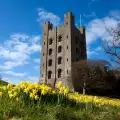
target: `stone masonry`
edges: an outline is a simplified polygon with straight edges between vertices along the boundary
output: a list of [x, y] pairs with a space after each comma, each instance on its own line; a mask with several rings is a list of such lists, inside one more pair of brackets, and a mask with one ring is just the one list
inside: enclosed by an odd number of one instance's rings
[[72, 73], [72, 70], [74, 66], [74, 64], [87, 59], [86, 46], [85, 28], [82, 26], [81, 25], [79, 29], [75, 26], [74, 19], [74, 15], [70, 12], [65, 14], [64, 15], [64, 24], [57, 27], [53, 27], [53, 24], [49, 22], [45, 22], [43, 25], [42, 42], [41, 62], [40, 69], [41, 74], [40, 75], [40, 82], [41, 82], [55, 86], [57, 82], [61, 80], [64, 84], [68, 83], [66, 81], [69, 74], [70, 73]]

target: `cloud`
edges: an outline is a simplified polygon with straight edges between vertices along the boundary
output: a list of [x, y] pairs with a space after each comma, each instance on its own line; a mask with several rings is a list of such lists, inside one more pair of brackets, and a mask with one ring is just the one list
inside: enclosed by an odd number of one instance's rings
[[102, 46], [99, 46], [93, 49], [90, 48], [90, 45], [87, 49], [87, 53], [88, 57], [99, 55], [98, 52], [99, 52], [103, 51]]
[[37, 59], [33, 59], [34, 62], [40, 64], [40, 58], [35, 58]]
[[106, 16], [108, 17], [106, 17], [99, 19], [98, 18], [94, 19], [88, 23], [87, 27], [86, 28], [86, 40], [88, 45], [92, 43], [97, 40], [101, 40], [100, 39], [102, 40], [110, 38], [109, 37], [109, 35], [106, 30], [106, 27], [116, 27], [117, 23], [120, 22], [120, 20], [119, 20], [114, 17]]
[[40, 71], [40, 66], [34, 66], [34, 69], [38, 71], [39, 69]]
[[38, 11], [38, 16], [37, 21], [41, 23], [42, 24], [47, 21], [49, 21], [55, 26], [59, 25], [61, 22], [61, 21], [60, 17], [51, 12], [48, 12], [42, 8], [39, 8]]
[[18, 73], [11, 71], [5, 71], [2, 73], [6, 74], [19, 77], [23, 77], [27, 74], [25, 73]]
[[0, 45], [0, 58], [4, 60], [4, 61], [0, 66], [0, 70], [9, 70], [15, 67], [22, 66], [29, 63], [29, 60], [31, 56], [31, 54], [33, 54], [37, 52], [40, 52], [41, 50], [40, 39], [40, 35], [33, 36], [25, 35], [27, 34], [17, 33], [12, 33], [14, 34], [10, 35], [9, 39], [4, 42], [3, 45]]
[[26, 65], [24, 64], [28, 64], [28, 62], [26, 61], [20, 61], [22, 60], [15, 61], [5, 60], [7, 61], [2, 64], [4, 65], [0, 65], [0, 70], [9, 70], [16, 67]]
[[32, 83], [38, 83], [39, 81], [39, 76], [28, 76], [28, 80]]
[[97, 51], [102, 51], [103, 50], [101, 46], [98, 46], [95, 50], [95, 51], [99, 52]]
[[114, 10], [110, 12], [110, 15], [117, 19], [120, 19], [120, 10]]
[[87, 49], [87, 56], [90, 57], [94, 55], [98, 55], [98, 54], [95, 50], [88, 48]]

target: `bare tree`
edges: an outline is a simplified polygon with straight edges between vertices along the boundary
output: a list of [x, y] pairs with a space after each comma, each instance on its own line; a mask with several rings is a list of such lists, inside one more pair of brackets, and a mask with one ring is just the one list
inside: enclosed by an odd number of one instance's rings
[[103, 45], [104, 50], [110, 57], [111, 61], [113, 61], [118, 64], [120, 65], [120, 22], [119, 24], [118, 22], [117, 27], [110, 27], [106, 28], [107, 31], [109, 35], [109, 39], [105, 39]]

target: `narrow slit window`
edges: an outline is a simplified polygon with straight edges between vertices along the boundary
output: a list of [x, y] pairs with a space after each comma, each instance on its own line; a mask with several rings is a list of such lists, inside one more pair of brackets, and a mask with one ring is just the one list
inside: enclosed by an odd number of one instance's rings
[[61, 64], [62, 62], [62, 58], [60, 56], [58, 59], [58, 64]]
[[61, 77], [62, 70], [60, 69], [58, 69], [58, 78], [62, 78]]
[[52, 55], [52, 49], [49, 49], [49, 55]]
[[58, 48], [58, 52], [59, 54], [62, 50], [62, 47], [60, 45]]
[[53, 39], [51, 37], [49, 40], [49, 45], [51, 45], [53, 41]]
[[58, 37], [58, 42], [61, 42], [62, 40], [62, 36], [60, 34]]
[[52, 61], [51, 58], [48, 62], [48, 66], [52, 66]]
[[48, 79], [51, 79], [52, 73], [52, 71], [48, 71]]

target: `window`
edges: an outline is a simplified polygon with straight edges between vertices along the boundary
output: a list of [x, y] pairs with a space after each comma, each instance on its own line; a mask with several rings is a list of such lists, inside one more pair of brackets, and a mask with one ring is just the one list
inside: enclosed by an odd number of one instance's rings
[[76, 48], [76, 53], [78, 53], [78, 48]]
[[58, 52], [59, 54], [62, 50], [62, 47], [60, 45], [58, 48]]
[[44, 64], [43, 62], [43, 66], [44, 68]]
[[61, 42], [62, 40], [62, 36], [60, 34], [58, 37], [58, 42]]
[[45, 46], [45, 41], [44, 44]]
[[58, 69], [58, 78], [62, 77], [61, 76], [62, 70], [60, 69]]
[[68, 50], [68, 45], [67, 48]]
[[43, 73], [42, 76], [43, 78]]
[[78, 37], [76, 35], [75, 39], [77, 45], [78, 43]]
[[52, 66], [52, 61], [51, 58], [48, 62], [48, 66]]
[[52, 73], [52, 71], [48, 71], [48, 79], [51, 79]]
[[68, 62], [68, 57], [67, 60]]
[[68, 34], [67, 37], [68, 39]]
[[49, 55], [53, 54], [52, 53], [52, 49], [49, 49]]
[[58, 64], [61, 64], [62, 58], [60, 56], [58, 59]]
[[46, 34], [47, 33], [44, 33], [44, 37]]
[[68, 71], [67, 69], [67, 73], [68, 75]]
[[53, 41], [53, 39], [51, 37], [49, 40], [49, 45], [51, 45]]
[[44, 52], [43, 55], [44, 57]]

